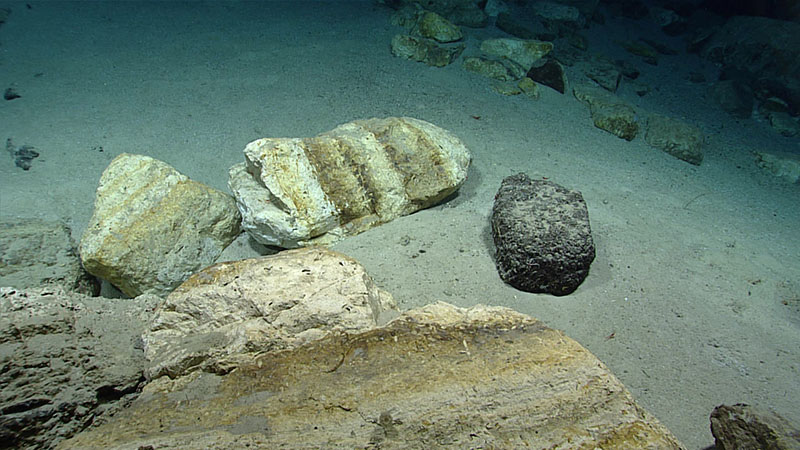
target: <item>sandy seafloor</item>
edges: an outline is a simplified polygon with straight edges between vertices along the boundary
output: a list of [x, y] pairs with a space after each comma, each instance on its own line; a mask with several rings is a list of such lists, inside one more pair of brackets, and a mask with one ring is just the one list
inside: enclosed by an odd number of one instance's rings
[[[800, 413], [800, 187], [780, 181], [756, 168], [751, 151], [800, 152], [800, 139], [782, 138], [760, 119], [734, 120], [706, 98], [708, 84], [687, 82], [688, 72], [698, 70], [714, 81], [717, 68], [693, 55], [662, 57], [659, 66], [649, 66], [624, 53], [613, 41], [649, 36], [682, 50], [683, 41], [653, 33], [653, 24], [612, 18], [585, 31], [591, 50], [636, 63], [652, 91], [641, 99], [624, 83], [618, 94], [638, 107], [695, 123], [708, 135], [704, 162], [698, 168], [647, 146], [641, 135], [629, 143], [592, 126], [587, 108], [571, 96], [543, 88], [540, 100], [499, 95], [490, 89], [488, 80], [462, 70], [460, 62], [438, 69], [391, 56], [389, 39], [402, 30], [390, 24], [390, 10], [370, 2], [217, 2], [167, 3], [33, 2], [1, 2], [13, 12], [0, 31], [0, 88], [14, 87], [22, 98], [0, 103], [0, 137], [36, 147], [41, 154], [28, 172], [15, 167], [9, 155], [0, 156], [0, 217], [34, 217], [66, 220], [78, 240], [90, 219], [97, 180], [112, 158], [125, 151], [162, 159], [192, 178], [226, 191], [227, 167], [241, 161], [244, 144], [260, 137], [309, 137], [356, 118], [410, 116], [430, 121], [459, 135], [474, 155], [469, 177], [457, 197], [445, 204], [400, 219], [333, 246], [363, 263], [379, 285], [391, 292], [403, 310], [439, 300], [465, 307], [479, 303], [507, 306], [533, 316], [579, 341], [610, 367], [641, 403], [693, 450], [713, 445], [708, 416], [716, 404], [744, 402], [772, 408], [798, 424]], [[489, 223], [492, 200], [503, 177], [522, 171], [581, 191], [588, 205], [597, 255], [587, 279], [574, 294], [563, 297], [524, 293], [503, 284], [495, 271]], [[223, 254], [226, 259], [254, 256], [263, 250], [241, 237]], [[467, 31], [468, 54], [475, 54], [480, 37], [504, 35], [493, 28]]]

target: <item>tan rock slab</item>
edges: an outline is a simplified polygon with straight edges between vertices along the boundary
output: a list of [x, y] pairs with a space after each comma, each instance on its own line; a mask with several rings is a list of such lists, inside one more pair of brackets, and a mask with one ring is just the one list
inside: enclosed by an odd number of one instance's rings
[[115, 158], [102, 174], [97, 191], [93, 215], [80, 243], [81, 261], [88, 272], [110, 282], [131, 298], [146, 292], [164, 296], [199, 269], [213, 263], [222, 251], [240, 232], [241, 216], [231, 196], [190, 179], [165, 163], [143, 155], [123, 154]]
[[466, 310], [440, 303], [412, 311], [380, 328], [356, 334], [334, 334], [292, 350], [264, 354], [225, 376], [201, 372], [176, 380], [161, 378], [148, 385], [136, 403], [106, 424], [65, 441], [57, 448], [183, 448], [376, 448], [419, 449], [442, 448], [620, 448], [678, 449], [683, 447], [667, 429], [636, 403], [630, 394], [599, 360], [576, 342], [536, 320], [504, 308], [479, 306]]

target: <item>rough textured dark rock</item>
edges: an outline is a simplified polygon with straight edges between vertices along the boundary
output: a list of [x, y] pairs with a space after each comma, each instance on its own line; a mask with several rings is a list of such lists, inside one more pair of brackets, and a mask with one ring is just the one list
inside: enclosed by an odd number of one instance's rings
[[800, 429], [791, 424], [779, 415], [771, 411], [745, 404], [736, 404], [731, 406], [723, 405], [717, 406], [710, 415], [712, 433], [715, 439], [715, 445], [718, 450], [762, 449], [775, 450], [800, 450]]
[[553, 58], [547, 58], [543, 64], [537, 66], [535, 65], [528, 70], [527, 77], [539, 83], [549, 87], [563, 94], [565, 93], [566, 87], [566, 78], [563, 66]]
[[100, 292], [100, 282], [84, 270], [77, 253], [77, 247], [71, 236], [70, 228], [61, 222], [51, 222], [34, 219], [18, 219], [14, 220], [0, 221], [0, 286], [9, 286], [19, 289], [24, 289], [54, 284], [62, 286], [68, 290], [95, 296]]
[[496, 265], [501, 278], [510, 285], [524, 291], [557, 295], [565, 295], [574, 291], [586, 277], [595, 255], [587, 208], [580, 192], [567, 189], [548, 180], [531, 180], [524, 172], [504, 179], [496, 196], [491, 218], [493, 238], [496, 248]]
[[144, 381], [143, 373], [145, 362], [140, 335], [160, 298], [153, 296], [141, 296], [134, 299], [112, 299], [86, 296], [52, 288], [25, 291], [0, 287], [0, 408], [0, 448], [52, 448], [61, 440], [94, 424], [101, 423], [133, 399]]
[[334, 334], [295, 349], [257, 355], [250, 364], [223, 376], [204, 372], [174, 380], [163, 377], [149, 384], [134, 405], [105, 425], [62, 443], [61, 449], [134, 449], [163, 448], [196, 449], [291, 448], [402, 449], [529, 448], [680, 449], [681, 445], [664, 426], [638, 405], [627, 390], [596, 357], [564, 334], [510, 309], [480, 305], [464, 310], [441, 302], [410, 311], [381, 328], [355, 334]]

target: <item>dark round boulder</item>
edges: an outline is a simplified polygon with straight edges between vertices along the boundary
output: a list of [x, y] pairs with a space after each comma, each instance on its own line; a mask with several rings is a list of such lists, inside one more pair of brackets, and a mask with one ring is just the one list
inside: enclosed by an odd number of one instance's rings
[[565, 295], [573, 292], [586, 277], [595, 254], [587, 208], [580, 192], [568, 189], [547, 180], [533, 180], [523, 173], [504, 178], [496, 196], [491, 218], [493, 239], [496, 247], [496, 265], [501, 278], [513, 287], [528, 292]]

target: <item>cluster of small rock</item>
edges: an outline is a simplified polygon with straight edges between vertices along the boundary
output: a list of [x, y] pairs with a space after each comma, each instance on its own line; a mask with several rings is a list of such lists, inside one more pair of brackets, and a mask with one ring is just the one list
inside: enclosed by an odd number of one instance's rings
[[[404, 27], [408, 33], [395, 35], [391, 48], [394, 55], [440, 67], [453, 63], [464, 53], [462, 64], [466, 70], [490, 78], [495, 91], [505, 95], [524, 94], [534, 99], [539, 97], [539, 85], [545, 85], [563, 94], [569, 85], [564, 66], [574, 66], [584, 79], [574, 80], [573, 95], [589, 107], [594, 125], [625, 140], [633, 140], [644, 127], [646, 143], [690, 164], [699, 165], [703, 159], [704, 135], [698, 127], [678, 119], [650, 113], [635, 107], [615, 94], [623, 79], [642, 97], [651, 89], [637, 80], [641, 71], [628, 61], [615, 61], [601, 54], [587, 54], [589, 42], [579, 31], [593, 23], [605, 23], [597, 1], [533, 1], [520, 6], [498, 0], [488, 2], [481, 8], [473, 1], [443, 0], [424, 2], [425, 9], [415, 0], [384, 2], [397, 9], [392, 20], [394, 24]], [[669, 35], [686, 34], [690, 36], [687, 51], [699, 53], [723, 67], [721, 79], [710, 87], [709, 94], [723, 109], [740, 118], [750, 118], [757, 102], [757, 114], [765, 118], [778, 133], [788, 137], [800, 134], [800, 83], [799, 49], [800, 24], [761, 17], [737, 17], [714, 27], [703, 21], [702, 13], [684, 17], [672, 10], [632, 1], [623, 5], [612, 2], [605, 6], [613, 13], [633, 19], [647, 19], [659, 26]], [[661, 58], [676, 55], [678, 51], [658, 41], [643, 38], [616, 43], [645, 64], [658, 65]], [[502, 32], [495, 38], [484, 39], [476, 50], [466, 46], [462, 27], [486, 27], [491, 24]], [[765, 167], [760, 156], [757, 165], [773, 172], [794, 173], [793, 167], [800, 161], [796, 156], [772, 154], [766, 158], [776, 161]], [[780, 176], [795, 183], [796, 176]]]

